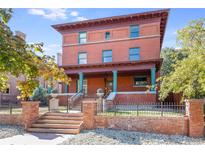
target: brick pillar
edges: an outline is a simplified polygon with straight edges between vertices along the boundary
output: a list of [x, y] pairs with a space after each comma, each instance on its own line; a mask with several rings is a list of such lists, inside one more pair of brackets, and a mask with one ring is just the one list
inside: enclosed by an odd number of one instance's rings
[[96, 114], [97, 116], [97, 101], [96, 101], [87, 100], [82, 102], [83, 104], [83, 129], [94, 129], [95, 127], [95, 123], [94, 119]]
[[23, 124], [25, 127], [25, 129], [29, 128], [32, 124], [33, 123], [38, 119], [39, 115], [39, 103], [37, 100], [36, 102], [30, 101], [26, 102], [25, 100], [25, 102], [21, 102], [22, 106], [22, 120]]
[[187, 100], [186, 103], [186, 112], [189, 119], [189, 136], [192, 137], [203, 137], [204, 133], [204, 127], [203, 110], [203, 100], [201, 99], [190, 99], [192, 100]]

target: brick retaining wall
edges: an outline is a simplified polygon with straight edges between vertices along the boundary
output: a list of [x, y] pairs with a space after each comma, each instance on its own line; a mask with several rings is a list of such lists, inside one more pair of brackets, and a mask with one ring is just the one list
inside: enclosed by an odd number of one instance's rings
[[117, 116], [113, 117], [99, 116], [95, 116], [95, 123], [96, 128], [109, 128], [123, 130], [128, 130], [144, 132], [159, 133], [171, 135], [188, 135], [188, 117], [123, 117]]
[[89, 126], [91, 126], [86, 129], [104, 128], [121, 129], [126, 130], [139, 131], [144, 132], [159, 133], [171, 135], [171, 134], [176, 135], [185, 135], [193, 137], [203, 137], [204, 129], [203, 110], [203, 100], [190, 100], [187, 102], [186, 109], [186, 116], [171, 117], [167, 117], [159, 116], [160, 117], [148, 116], [141, 117], [135, 116], [130, 117], [122, 116], [101, 116], [96, 114], [96, 105], [97, 105], [96, 101], [91, 102], [93, 101], [87, 102], [82, 102], [85, 103], [83, 112], [84, 114], [84, 120], [85, 124], [89, 124]]
[[16, 125], [22, 125], [22, 116], [20, 113], [19, 115], [15, 114], [11, 115], [7, 114], [0, 114], [0, 124]]

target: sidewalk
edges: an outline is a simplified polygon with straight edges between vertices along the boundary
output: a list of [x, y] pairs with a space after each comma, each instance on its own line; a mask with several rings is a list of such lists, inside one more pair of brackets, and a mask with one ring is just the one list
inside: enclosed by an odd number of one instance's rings
[[0, 145], [54, 145], [62, 143], [64, 141], [69, 138], [73, 137], [74, 135], [61, 134], [45, 133], [27, 133], [23, 135], [17, 135], [12, 137], [1, 139], [0, 140]]

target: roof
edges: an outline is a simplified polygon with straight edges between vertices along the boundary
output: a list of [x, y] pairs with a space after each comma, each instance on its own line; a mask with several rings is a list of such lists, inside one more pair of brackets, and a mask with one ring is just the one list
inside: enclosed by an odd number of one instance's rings
[[139, 13], [125, 15], [108, 17], [104, 18], [93, 19], [89, 20], [80, 21], [76, 22], [72, 22], [60, 24], [53, 25], [51, 26], [59, 32], [62, 32], [60, 31], [76, 28], [80, 28], [92, 26], [96, 26], [108, 23], [124, 22], [130, 20], [139, 20], [152, 18], [156, 18], [160, 17], [161, 18], [160, 25], [160, 43], [162, 47], [162, 44], [166, 27], [167, 20], [169, 12], [170, 9], [165, 9], [161, 10], [151, 11], [147, 12]]

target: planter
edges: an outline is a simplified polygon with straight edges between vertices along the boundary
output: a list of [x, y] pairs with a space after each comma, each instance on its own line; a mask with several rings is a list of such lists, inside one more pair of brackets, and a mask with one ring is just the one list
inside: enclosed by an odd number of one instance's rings
[[33, 123], [39, 118], [39, 105], [40, 101], [23, 101], [21, 102], [22, 106], [22, 122], [26, 129], [30, 127], [32, 124]]

